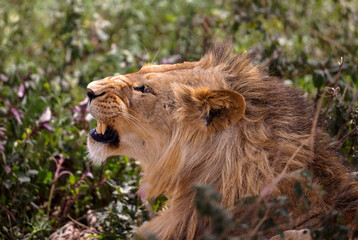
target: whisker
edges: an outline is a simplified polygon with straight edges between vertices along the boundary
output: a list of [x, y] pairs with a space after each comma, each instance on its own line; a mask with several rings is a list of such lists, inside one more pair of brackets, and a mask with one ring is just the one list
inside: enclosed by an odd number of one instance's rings
[[161, 42], [160, 45], [152, 61], [151, 60], [151, 64], [154, 62], [161, 48]]
[[[137, 119], [132, 115], [130, 113], [126, 113], [125, 112], [126, 116], [131, 117], [140, 124], [138, 119]], [[130, 109], [127, 109], [128, 111], [133, 113], [136, 114], [137, 114], [136, 112]], [[141, 127], [149, 134], [147, 135], [151, 135], [147, 130], [147, 129], [142, 126]], [[159, 151], [159, 147], [156, 143], [155, 146], [158, 153]]]
[[[138, 119], [137, 119], [133, 116], [128, 113], [123, 113], [126, 114], [127, 117], [129, 117], [133, 118], [133, 120], [137, 121], [137, 125], [141, 126], [148, 134], [149, 135], [151, 135], [146, 128], [145, 128], [141, 125], [140, 124]], [[155, 147], [158, 153], [159, 153], [159, 147], [156, 143], [155, 146]], [[129, 110], [135, 113], [133, 110], [127, 109]]]
[[[142, 44], [144, 43], [140, 41], [140, 40], [138, 40], [139, 42], [144, 48], [149, 59], [149, 55], [150, 56], [148, 51], [144, 44]], [[145, 63], [145, 61], [142, 62]]]
[[113, 111], [113, 109], [111, 105], [110, 107], [111, 109], [113, 114], [116, 114], [114, 115], [119, 116], [126, 117], [126, 119], [138, 126], [139, 126], [142, 132], [142, 133], [146, 134], [142, 131], [145, 130], [145, 131], [149, 136], [150, 134], [147, 129], [143, 126], [141, 124], [134, 116], [129, 114], [130, 113], [123, 112], [125, 111], [117, 112]]
[[[122, 111], [121, 112], [113, 111], [114, 110], [112, 106], [110, 106], [112, 113], [116, 116], [122, 117], [127, 120], [139, 127], [139, 128], [144, 135], [147, 134], [148, 136], [152, 136], [151, 135], [147, 129], [141, 124], [137, 118], [129, 113]], [[158, 154], [159, 152], [159, 147], [156, 143], [155, 146]], [[129, 111], [136, 113], [136, 112], [130, 109], [126, 109]]]
[[143, 131], [145, 131], [147, 135], [151, 135], [148, 131], [139, 121], [139, 120], [127, 113], [121, 112], [116, 116], [119, 116], [126, 117], [126, 119], [130, 121], [140, 127], [141, 131], [145, 130]]

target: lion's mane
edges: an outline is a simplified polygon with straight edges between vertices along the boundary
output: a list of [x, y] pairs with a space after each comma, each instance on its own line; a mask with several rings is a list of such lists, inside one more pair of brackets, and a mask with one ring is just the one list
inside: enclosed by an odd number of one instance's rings
[[[312, 184], [322, 185], [326, 194], [322, 197], [313, 191], [305, 191], [314, 206], [323, 211], [333, 208], [344, 211], [347, 219], [354, 209], [358, 196], [355, 182], [350, 180], [329, 137], [320, 130], [312, 130], [314, 115], [313, 104], [299, 90], [285, 85], [279, 80], [268, 76], [260, 67], [253, 64], [251, 56], [245, 54], [233, 55], [231, 44], [218, 44], [193, 66], [193, 78], [209, 80], [213, 78], [222, 82], [224, 88], [238, 92], [244, 97], [246, 104], [245, 114], [237, 123], [222, 131], [208, 132], [198, 120], [204, 115], [196, 107], [203, 104], [202, 93], [193, 91], [190, 86], [174, 85], [176, 110], [175, 117], [178, 122], [166, 150], [150, 171], [145, 173], [143, 184], [148, 198], [154, 198], [162, 194], [169, 198], [168, 209], [142, 227], [139, 232], [145, 233], [148, 229], [162, 239], [196, 239], [204, 229], [211, 224], [208, 220], [200, 220], [195, 209], [193, 187], [194, 183], [210, 184], [222, 194], [221, 204], [228, 208], [233, 208], [240, 197], [247, 195], [260, 195], [265, 187], [276, 179], [283, 171], [290, 173], [300, 169], [308, 169], [312, 175]], [[284, 177], [272, 188], [272, 196], [283, 194], [295, 199], [293, 190], [294, 178]], [[291, 207], [294, 217], [303, 213], [297, 200]]]

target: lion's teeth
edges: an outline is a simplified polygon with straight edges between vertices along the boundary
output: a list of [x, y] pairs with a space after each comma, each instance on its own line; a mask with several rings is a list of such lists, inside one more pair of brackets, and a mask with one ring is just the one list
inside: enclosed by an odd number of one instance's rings
[[102, 134], [105, 134], [107, 126], [105, 123], [102, 123], [102, 127], [101, 125], [102, 129]]
[[101, 134], [102, 128], [101, 129], [101, 124], [98, 120], [97, 123], [96, 132], [99, 134]]
[[97, 125], [96, 130], [98, 134], [105, 134], [107, 127], [107, 125], [106, 124], [99, 121], [97, 121]]

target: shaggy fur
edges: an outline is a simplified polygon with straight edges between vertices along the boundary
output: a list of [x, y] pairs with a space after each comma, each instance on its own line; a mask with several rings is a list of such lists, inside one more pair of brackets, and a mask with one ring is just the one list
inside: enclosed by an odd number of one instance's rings
[[[217, 44], [198, 62], [156, 66], [146, 65], [139, 72], [122, 76], [116, 76], [93, 82], [88, 86], [96, 95], [105, 92], [104, 96], [96, 98], [90, 105], [90, 112], [98, 120], [112, 126], [119, 134], [121, 143], [117, 146], [96, 142], [89, 135], [88, 142], [89, 155], [94, 160], [104, 161], [107, 156], [125, 154], [138, 159], [143, 167], [143, 178], [140, 193], [144, 198], [152, 199], [162, 194], [168, 197], [168, 208], [137, 230], [140, 235], [154, 234], [160, 239], [196, 239], [201, 237], [210, 222], [199, 218], [194, 205], [193, 183], [211, 184], [223, 195], [221, 204], [228, 208], [233, 208], [240, 197], [247, 195], [260, 195], [267, 185], [281, 176], [279, 183], [273, 186], [272, 193], [273, 197], [283, 194], [293, 199], [289, 206], [292, 218], [297, 218], [303, 214], [300, 201], [295, 196], [293, 189], [296, 179], [289, 174], [300, 169], [308, 169], [312, 176], [311, 184], [323, 186], [324, 196], [313, 190], [305, 189], [305, 193], [312, 203], [312, 215], [318, 215], [329, 209], [341, 210], [347, 223], [351, 222], [355, 215], [358, 196], [357, 183], [351, 179], [342, 165], [329, 137], [321, 131], [311, 131], [314, 114], [311, 102], [304, 98], [298, 90], [284, 85], [278, 80], [270, 77], [257, 66], [253, 65], [250, 56], [242, 54], [232, 56], [232, 46], [228, 44]], [[302, 221], [291, 227], [300, 228], [305, 227], [306, 221]], [[285, 170], [284, 178], [280, 175]]]

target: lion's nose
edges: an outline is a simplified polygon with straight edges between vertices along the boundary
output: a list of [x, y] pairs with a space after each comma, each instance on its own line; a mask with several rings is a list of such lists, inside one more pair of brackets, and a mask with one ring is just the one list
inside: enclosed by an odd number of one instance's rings
[[95, 94], [94, 94], [93, 90], [92, 90], [88, 88], [87, 89], [87, 95], [89, 98], [91, 100], [95, 98]]
[[90, 88], [87, 88], [87, 95], [89, 98], [91, 102], [94, 98], [96, 98], [102, 96], [106, 93], [104, 92], [100, 93], [102, 94], [96, 95], [95, 94]]

